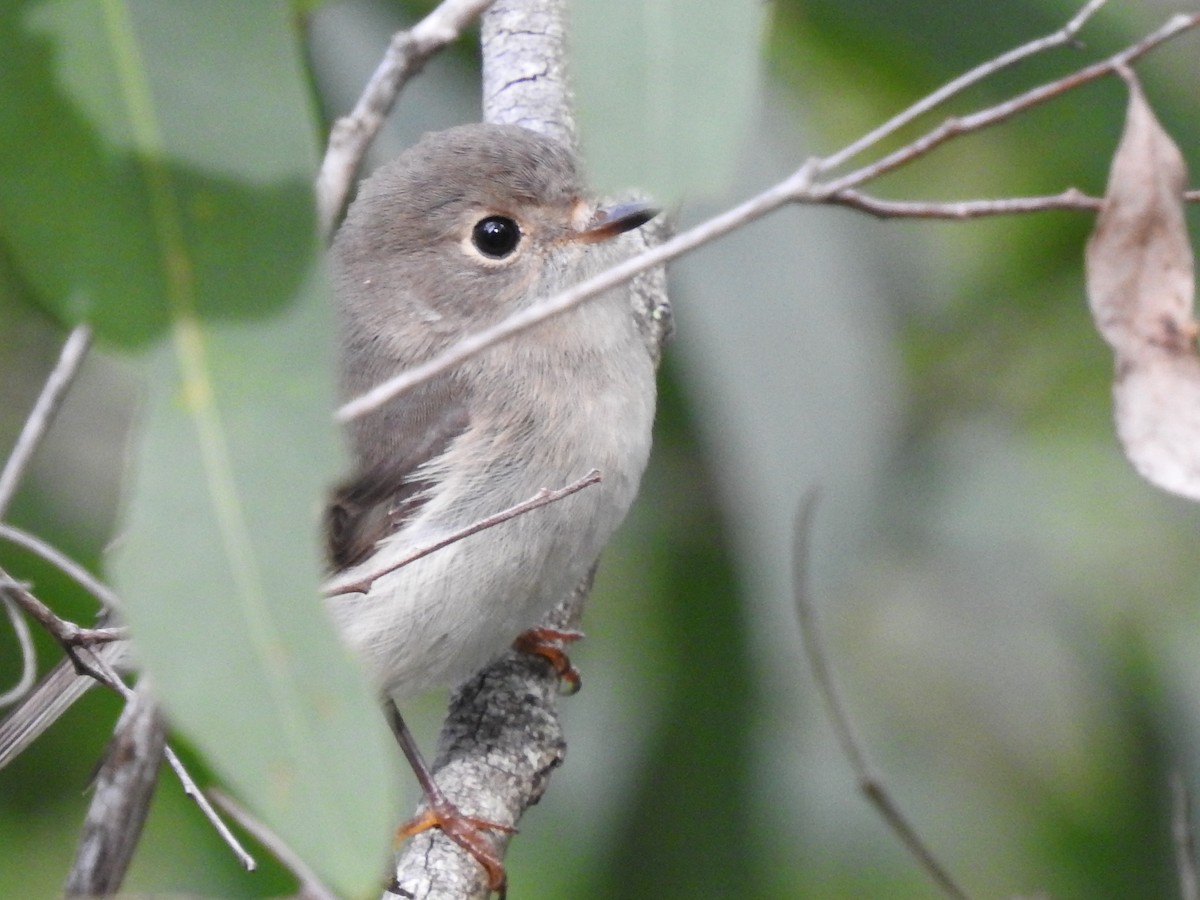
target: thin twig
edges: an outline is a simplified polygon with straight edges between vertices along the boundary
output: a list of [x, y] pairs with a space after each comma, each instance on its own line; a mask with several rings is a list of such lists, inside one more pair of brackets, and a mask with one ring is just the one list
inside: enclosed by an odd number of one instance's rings
[[823, 173], [832, 170], [967, 88], [1020, 61], [1037, 54], [1072, 42], [1085, 24], [1108, 0], [1090, 0], [1079, 12], [1059, 30], [1015, 48], [964, 73], [912, 105], [864, 136], [832, 155], [822, 159], [817, 171]]
[[853, 725], [831, 666], [816, 619], [816, 614], [808, 586], [808, 553], [817, 493], [811, 490], [802, 500], [795, 520], [793, 571], [795, 602], [804, 650], [837, 740], [855, 775], [860, 789], [909, 851], [920, 866], [946, 895], [957, 900], [967, 900], [968, 896], [931, 852], [891, 796], [882, 779], [870, 761]]
[[213, 804], [252, 836], [296, 877], [300, 885], [298, 900], [337, 900], [337, 895], [326, 886], [317, 875], [285, 841], [265, 824], [219, 788], [210, 788], [207, 793]]
[[1180, 892], [1181, 900], [1200, 900], [1200, 875], [1197, 871], [1194, 835], [1191, 817], [1191, 800], [1187, 785], [1180, 773], [1175, 771], [1171, 777], [1172, 807], [1173, 805], [1172, 830], [1175, 847], [1176, 863], [1180, 881]]
[[[58, 360], [48, 376], [36, 401], [0, 474], [0, 521], [4, 518], [34, 454], [55, 416], [67, 391], [77, 375], [81, 363], [91, 343], [91, 329], [84, 324], [74, 328], [63, 345]], [[30, 690], [36, 677], [36, 650], [27, 624], [20, 615], [14, 598], [6, 590], [0, 596], [14, 631], [22, 657], [22, 674], [16, 685], [0, 696], [0, 707], [16, 702]]]
[[173, 749], [168, 745], [164, 751], [164, 756], [180, 782], [186, 796], [192, 799], [225, 844], [229, 847], [244, 870], [255, 871], [257, 867], [256, 859], [247, 852], [210, 802], [208, 798], [196, 783]]
[[1008, 120], [1017, 114], [1089, 82], [1116, 72], [1172, 38], [1200, 24], [1200, 12], [1191, 15], [1177, 14], [1161, 27], [1130, 47], [1061, 79], [1029, 90], [1004, 102], [966, 116], [950, 118], [918, 139], [873, 163], [823, 185], [827, 193], [835, 194], [873, 180], [926, 154], [951, 139], [967, 133], [973, 133]]
[[[164, 757], [176, 775], [186, 796], [192, 799], [220, 837], [232, 851], [240, 864], [247, 871], [254, 871], [257, 867], [256, 861], [244, 848], [195, 781], [172, 748], [168, 744], [164, 750]], [[96, 662], [98, 681], [120, 693], [128, 703], [134, 692], [113, 668], [102, 657], [93, 655]]]
[[562, 488], [555, 490], [543, 488], [531, 498], [449, 534], [435, 541], [414, 548], [396, 561], [377, 571], [346, 582], [334, 582], [325, 589], [324, 594], [329, 597], [352, 593], [367, 593], [376, 580], [440, 549], [486, 529], [491, 528], [516, 517], [558, 501], [585, 488], [601, 482], [601, 473], [594, 469], [583, 477]]
[[1058, 194], [1038, 196], [941, 202], [897, 201], [879, 198], [852, 190], [845, 190], [826, 199], [827, 203], [850, 207], [881, 218], [909, 218], [961, 220], [992, 216], [1054, 210], [1098, 211], [1103, 203], [1102, 198], [1090, 196], [1073, 187]]
[[128, 637], [128, 630], [123, 627], [84, 628], [61, 618], [22, 584], [10, 576], [4, 569], [0, 567], [0, 590], [41, 625], [68, 651], [78, 647], [85, 647], [122, 640]]
[[[392, 399], [449, 370], [486, 349], [530, 329], [646, 271], [666, 263], [791, 203], [811, 204], [840, 202], [837, 198], [856, 195], [845, 193], [925, 154], [953, 138], [988, 127], [1080, 85], [1112, 73], [1178, 35], [1200, 24], [1200, 14], [1176, 15], [1162, 27], [1121, 52], [1055, 82], [1040, 87], [966, 117], [951, 119], [888, 156], [827, 183], [815, 181], [814, 174], [824, 166], [820, 158], [811, 159], [793, 174], [746, 201], [678, 235], [576, 285], [535, 304], [482, 331], [469, 335], [422, 365], [400, 373], [339, 407], [334, 420], [344, 424], [374, 411]], [[1029, 212], [1035, 209], [1016, 209], [1012, 212]], [[1062, 208], [1052, 204], [1046, 208]]]
[[11, 705], [22, 699], [34, 686], [37, 673], [37, 663], [36, 648], [33, 642], [28, 624], [21, 615], [19, 607], [0, 585], [0, 599], [11, 623], [20, 650], [22, 662], [22, 672], [16, 684], [0, 696], [0, 707]]
[[32, 457], [54, 418], [67, 391], [77, 374], [81, 363], [91, 343], [91, 329], [85, 325], [79, 325], [72, 330], [63, 346], [58, 360], [48, 377], [0, 474], [0, 519], [4, 518]]
[[0, 523], [0, 539], [6, 540], [33, 553], [57, 568], [95, 597], [105, 609], [111, 610], [120, 606], [116, 593], [80, 564], [61, 551], [39, 538], [11, 525]]
[[351, 186], [368, 148], [393, 106], [404, 84], [418, 72], [432, 55], [455, 40], [494, 0], [445, 0], [410, 30], [398, 32], [392, 37], [387, 50], [350, 114], [337, 120], [331, 131], [329, 143], [316, 183], [317, 206], [321, 232], [326, 238], [330, 237], [349, 196]]

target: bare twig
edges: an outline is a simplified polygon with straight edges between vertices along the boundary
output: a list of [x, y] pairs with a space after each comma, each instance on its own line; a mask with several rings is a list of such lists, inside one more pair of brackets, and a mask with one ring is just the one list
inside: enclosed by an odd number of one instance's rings
[[[851, 207], [883, 219], [900, 218], [961, 220], [994, 216], [1058, 210], [1097, 212], [1102, 208], [1105, 199], [1086, 194], [1076, 188], [1070, 188], [1057, 194], [1049, 195], [941, 202], [937, 201], [899, 201], [880, 198], [851, 189], [845, 189], [820, 201], [827, 204]], [[1187, 202], [1200, 203], [1200, 191], [1187, 191], [1182, 197]]]
[[337, 900], [337, 895], [328, 888], [296, 852], [263, 822], [218, 788], [210, 788], [208, 794], [214, 805], [250, 834], [296, 877], [300, 884], [297, 900]]
[[[58, 360], [48, 376], [36, 401], [0, 474], [0, 521], [4, 518], [36, 450], [54, 418], [68, 389], [73, 382], [91, 342], [91, 329], [84, 324], [74, 328], [63, 345]], [[28, 692], [36, 675], [36, 651], [27, 625], [18, 613], [14, 598], [3, 590], [0, 597], [13, 628], [22, 657], [22, 674], [17, 684], [0, 696], [0, 706], [8, 705], [18, 700]]]
[[867, 134], [834, 154], [821, 160], [817, 171], [822, 173], [832, 170], [967, 88], [1018, 62], [1037, 54], [1072, 42], [1085, 24], [1108, 0], [1090, 0], [1079, 12], [1059, 30], [1015, 48], [964, 73], [912, 105]]
[[[247, 871], [254, 871], [257, 865], [254, 859], [244, 848], [192, 777], [171, 747], [167, 744], [164, 749], [164, 757], [180, 782], [186, 796], [192, 799], [220, 837], [232, 851], [240, 864]], [[134, 692], [103, 657], [93, 655], [96, 662], [97, 680], [118, 692], [129, 702]]]
[[496, 526], [521, 515], [558, 501], [585, 488], [601, 481], [600, 471], [593, 469], [588, 474], [560, 489], [554, 490], [543, 488], [531, 498], [449, 534], [435, 541], [414, 548], [400, 558], [377, 571], [345, 582], [335, 582], [324, 589], [324, 594], [331, 597], [343, 594], [368, 592], [376, 580], [440, 549], [479, 532]]
[[94, 791], [71, 868], [63, 891], [69, 897], [108, 896], [118, 891], [125, 877], [145, 821], [156, 784], [165, 746], [165, 725], [160, 712], [144, 686], [140, 684], [127, 701], [94, 782]]
[[973, 133], [1008, 120], [1017, 114], [1089, 82], [1116, 72], [1172, 38], [1200, 24], [1200, 12], [1191, 15], [1177, 14], [1161, 27], [1133, 45], [1111, 56], [1056, 81], [1034, 88], [1004, 102], [966, 116], [947, 119], [944, 123], [916, 140], [873, 163], [823, 185], [824, 193], [834, 194], [875, 179], [926, 154], [951, 139], [969, 133]]
[[47, 379], [37, 400], [0, 475], [0, 519], [4, 518], [34, 452], [44, 436], [60, 406], [64, 396], [77, 374], [81, 363], [91, 343], [91, 329], [84, 324], [73, 329], [64, 344], [57, 362]]
[[[926, 154], [951, 139], [991, 126], [1081, 85], [1119, 70], [1172, 38], [1200, 24], [1200, 13], [1176, 16], [1134, 45], [1071, 75], [965, 117], [951, 119], [889, 155], [831, 181], [819, 183], [814, 176], [827, 165], [821, 158], [811, 159], [790, 176], [736, 206], [709, 219], [667, 241], [517, 313], [491, 327], [468, 336], [420, 366], [407, 370], [342, 405], [335, 413], [335, 419], [343, 424], [376, 410], [391, 399], [451, 369], [483, 350], [532, 328], [644, 272], [664, 264], [791, 203], [804, 204], [844, 203], [851, 206], [868, 204], [864, 196], [848, 192]], [[1046, 207], [1014, 205], [1007, 213], [1062, 208], [1069, 191], [1049, 199]], [[875, 213], [882, 214], [884, 201], [877, 201]], [[895, 206], [895, 215], [905, 214], [903, 205]], [[918, 211], [915, 217], [929, 217]]]
[[808, 586], [808, 551], [817, 492], [811, 490], [802, 500], [796, 517], [794, 538], [793, 575], [795, 602], [803, 646], [819, 692], [839, 744], [851, 766], [861, 790], [921, 867], [946, 896], [960, 900], [966, 900], [968, 895], [934, 856], [890, 795], [881, 777], [868, 758], [851, 720], [832, 669], [816, 619], [816, 614]]
[[316, 184], [320, 233], [329, 238], [348, 198], [351, 186], [368, 148], [395, 102], [403, 85], [418, 72], [432, 55], [456, 38], [493, 0], [445, 0], [411, 29], [395, 33], [383, 57], [351, 113], [335, 121]]
[[67, 650], [121, 640], [128, 637], [127, 629], [119, 627], [84, 628], [61, 618], [20, 583], [0, 567], [0, 590], [41, 625]]
[[22, 699], [34, 685], [37, 673], [37, 664], [36, 649], [33, 643], [29, 626], [21, 615], [19, 608], [3, 589], [6, 585], [0, 585], [0, 600], [11, 623], [18, 645], [22, 661], [22, 672], [16, 684], [11, 688], [0, 695], [0, 707], [8, 706]]
[[1181, 900], [1200, 900], [1200, 875], [1197, 870], [1194, 835], [1191, 817], [1191, 806], [1190, 793], [1181, 774], [1175, 771], [1171, 778], [1172, 803], [1173, 807], [1172, 830], [1175, 847], [1176, 863], [1180, 881], [1180, 892]]
[[0, 523], [0, 539], [6, 540], [35, 554], [61, 571], [94, 596], [105, 609], [111, 610], [119, 607], [119, 601], [115, 592], [73, 559], [43, 540], [11, 525]]
[[222, 840], [230, 849], [243, 869], [247, 871], [255, 871], [257, 867], [256, 859], [247, 852], [210, 802], [208, 798], [196, 783], [173, 749], [168, 745], [164, 751], [164, 757], [180, 782], [186, 796], [192, 799]]
[[1040, 196], [941, 202], [897, 201], [879, 198], [848, 189], [831, 196], [825, 202], [849, 207], [883, 218], [912, 218], [960, 220], [992, 216], [1053, 210], [1098, 211], [1103, 203], [1103, 199], [1087, 195], [1074, 187], [1057, 194]]

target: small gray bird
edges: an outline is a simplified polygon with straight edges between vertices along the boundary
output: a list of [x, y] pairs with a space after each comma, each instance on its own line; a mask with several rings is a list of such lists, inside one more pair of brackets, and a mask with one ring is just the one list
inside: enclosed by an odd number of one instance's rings
[[[539, 622], [584, 576], [633, 502], [649, 453], [655, 398], [654, 366], [634, 318], [627, 290], [615, 289], [472, 358], [351, 425], [356, 473], [334, 493], [327, 520], [330, 562], [336, 571], [328, 604], [343, 636], [366, 663], [386, 698], [397, 701], [471, 675]], [[469, 125], [430, 135], [364, 182], [334, 242], [332, 262], [339, 323], [341, 389], [346, 398], [355, 397], [456, 342], [616, 263], [631, 249], [618, 236], [652, 219], [654, 211], [639, 203], [601, 209], [587, 200], [574, 155], [560, 144], [517, 126]], [[492, 889], [505, 892], [505, 868], [477, 821], [462, 815], [441, 795], [395, 707], [385, 704], [402, 747], [425, 791], [431, 813], [407, 832], [435, 824], [480, 861]], [[394, 567], [408, 552], [510, 508], [545, 489], [567, 485], [596, 468], [601, 483], [471, 536], [402, 567]], [[338, 585], [356, 584], [370, 587], [338, 593]]]
[[[635, 495], [649, 452], [656, 391], [652, 362], [632, 313], [627, 291], [616, 289], [475, 357], [351, 425], [356, 474], [336, 492], [327, 520], [335, 587], [383, 571], [403, 553], [598, 469], [602, 482], [555, 503], [479, 533], [374, 580], [368, 592], [334, 595], [329, 606], [346, 639], [367, 663], [383, 691], [398, 700], [468, 677], [532, 627], [582, 579], [623, 517]], [[640, 203], [602, 209], [587, 200], [573, 154], [556, 142], [516, 126], [470, 125], [431, 134], [364, 182], [333, 244], [333, 273], [340, 327], [342, 393], [351, 399], [448, 346], [619, 261], [630, 249], [615, 237], [646, 222], [655, 213]]]

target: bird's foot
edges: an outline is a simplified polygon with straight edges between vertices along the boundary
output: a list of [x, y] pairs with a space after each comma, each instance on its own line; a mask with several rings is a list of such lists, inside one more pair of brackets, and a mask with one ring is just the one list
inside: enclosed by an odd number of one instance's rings
[[584, 637], [581, 632], [543, 627], [535, 627], [521, 633], [513, 643], [514, 649], [540, 657], [550, 663], [559, 679], [560, 692], [566, 695], [576, 694], [581, 688], [581, 677], [579, 672], [573, 665], [561, 645], [574, 642]]
[[465, 814], [443, 798], [426, 807], [421, 813], [397, 829], [397, 841], [402, 841], [434, 827], [439, 830], [476, 860], [485, 873], [489, 890], [497, 894], [502, 900], [506, 897], [507, 881], [503, 860], [485, 831], [498, 831], [511, 834], [516, 832], [515, 828]]

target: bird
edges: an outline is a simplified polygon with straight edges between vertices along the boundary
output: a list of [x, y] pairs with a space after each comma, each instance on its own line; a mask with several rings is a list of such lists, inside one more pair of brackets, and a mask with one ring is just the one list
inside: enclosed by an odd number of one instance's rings
[[[336, 572], [328, 605], [342, 635], [366, 665], [384, 696], [400, 703], [429, 689], [463, 680], [530, 632], [537, 649], [537, 624], [585, 575], [632, 504], [648, 459], [655, 402], [654, 362], [633, 314], [628, 289], [618, 288], [482, 352], [352, 423], [348, 431], [355, 472], [334, 491], [326, 520], [330, 565]], [[602, 206], [589, 198], [575, 153], [557, 141], [517, 126], [477, 123], [432, 133], [364, 181], [333, 242], [331, 264], [338, 323], [340, 390], [345, 399], [355, 398], [402, 371], [427, 361], [463, 337], [489, 327], [629, 256], [631, 246], [619, 236], [648, 222], [657, 211], [639, 202]], [[413, 549], [510, 508], [544, 489], [565, 485], [595, 469], [599, 483], [559, 501], [460, 540], [398, 569], [391, 567]], [[435, 822], [480, 859], [494, 888], [503, 887], [503, 867], [443, 801]], [[398, 735], [433, 806], [435, 791], [397, 712]], [[370, 586], [338, 594], [336, 585]]]
[[[329, 575], [323, 594], [335, 628], [371, 676], [394, 730], [425, 792], [433, 816], [414, 826], [438, 826], [480, 861], [492, 888], [504, 894], [505, 871], [483, 831], [491, 824], [461, 814], [441, 797], [404, 723], [398, 706], [431, 689], [461, 682], [514, 645], [545, 654], [564, 674], [574, 671], [538, 628], [545, 615], [585, 577], [632, 504], [648, 460], [656, 397], [654, 361], [632, 310], [629, 288], [620, 286], [494, 345], [351, 421], [347, 429], [351, 473], [330, 492], [324, 523]], [[626, 235], [658, 214], [645, 202], [600, 203], [590, 197], [575, 151], [553, 139], [516, 125], [470, 124], [428, 134], [362, 181], [329, 251], [341, 397], [347, 401], [424, 362], [461, 340], [615, 264], [633, 252]], [[48, 698], [78, 682], [60, 675], [56, 689], [36, 691], [43, 714], [15, 711], [0, 726], [0, 765], [49, 724]], [[550, 489], [573, 483], [595, 469], [600, 481], [559, 500], [456, 540], [462, 530]], [[414, 549], [450, 538], [450, 544], [406, 563]]]

